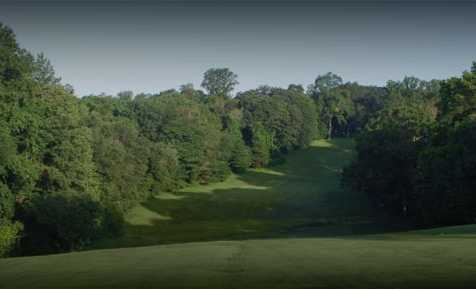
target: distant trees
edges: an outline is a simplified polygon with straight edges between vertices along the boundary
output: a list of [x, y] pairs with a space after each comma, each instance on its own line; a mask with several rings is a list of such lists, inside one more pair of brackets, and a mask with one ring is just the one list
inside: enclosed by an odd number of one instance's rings
[[315, 99], [318, 109], [321, 123], [325, 124], [327, 128], [326, 135], [327, 133], [327, 138], [331, 139], [334, 131], [334, 124], [338, 125], [345, 124], [352, 109], [352, 104], [349, 95], [346, 90], [342, 88], [343, 82], [342, 78], [335, 74], [329, 72], [329, 73], [317, 77], [313, 84], [309, 86], [308, 93]]
[[439, 120], [454, 123], [465, 121], [469, 119], [474, 119], [476, 112], [476, 100], [475, 93], [476, 73], [476, 63], [474, 61], [471, 72], [464, 72], [461, 78], [453, 77], [441, 83], [441, 99], [438, 104]]
[[227, 68], [213, 68], [208, 70], [204, 74], [204, 78], [201, 86], [206, 89], [209, 95], [214, 96], [230, 97], [233, 90], [235, 86], [239, 83], [237, 80], [237, 75], [231, 71]]
[[242, 124], [244, 140], [246, 144], [250, 146], [254, 157], [253, 166], [260, 166], [268, 164], [272, 158], [279, 158], [281, 155], [293, 150], [306, 147], [316, 135], [317, 117], [315, 107], [312, 100], [300, 90], [291, 90], [267, 87], [262, 87], [258, 89], [240, 93], [237, 97], [242, 108], [243, 116]]

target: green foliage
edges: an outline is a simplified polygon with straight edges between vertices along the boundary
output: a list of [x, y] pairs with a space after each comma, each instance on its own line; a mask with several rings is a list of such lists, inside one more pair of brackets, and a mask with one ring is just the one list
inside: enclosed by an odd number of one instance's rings
[[25, 235], [21, 242], [21, 249], [23, 253], [35, 254], [53, 252], [60, 252], [80, 249], [106, 233], [110, 234], [112, 230], [118, 230], [117, 226], [104, 227], [117, 221], [105, 219], [113, 217], [111, 213], [106, 213], [106, 209], [97, 202], [88, 197], [53, 194], [36, 198], [26, 201], [22, 208], [20, 215], [25, 227]]
[[351, 113], [345, 115], [346, 117], [345, 121], [343, 121], [334, 125], [332, 134], [335, 136], [349, 136], [356, 135], [365, 128], [369, 121], [373, 119], [380, 110], [384, 108], [389, 97], [387, 90], [385, 88], [372, 86], [363, 86], [355, 83], [346, 83], [339, 87], [340, 90], [345, 92], [350, 98], [352, 107], [347, 110]]
[[53, 67], [50, 62], [43, 53], [39, 53], [34, 60], [34, 66], [33, 77], [34, 81], [42, 85], [56, 85], [60, 84], [61, 78], [57, 77]]
[[29, 75], [30, 75], [33, 68], [32, 56], [22, 49], [21, 49], [16, 41], [16, 36], [10, 28], [1, 23], [0, 24], [0, 84], [3, 86], [18, 88], [24, 84], [23, 81]]
[[[79, 99], [73, 95], [74, 88], [61, 83], [50, 62], [43, 54], [33, 55], [19, 46], [11, 29], [0, 23], [0, 213], [1, 225], [0, 254], [6, 254], [20, 237], [20, 252], [40, 253], [75, 250], [80, 249], [100, 237], [120, 233], [124, 214], [138, 204], [163, 192], [171, 192], [195, 183], [205, 184], [224, 180], [231, 172], [245, 173], [248, 168], [280, 163], [289, 152], [307, 147], [317, 135], [349, 136], [362, 132], [357, 141], [358, 158], [344, 174], [346, 182], [369, 195], [375, 204], [398, 216], [411, 217], [419, 223], [430, 224], [469, 222], [474, 219], [475, 197], [471, 190], [475, 185], [475, 166], [476, 64], [460, 78], [452, 78], [445, 81], [423, 81], [413, 77], [388, 82], [386, 87], [362, 86], [355, 83], [343, 83], [342, 78], [331, 73], [319, 76], [306, 93], [301, 85], [292, 84], [286, 89], [265, 86], [243, 92], [231, 100], [233, 90], [238, 83], [236, 74], [226, 68], [210, 69], [205, 72], [202, 84], [208, 94], [194, 89], [192, 84], [183, 85], [179, 90], [168, 90], [155, 95], [123, 91], [114, 96], [90, 96]], [[18, 220], [25, 224], [24, 234], [20, 236]]]
[[227, 68], [214, 68], [207, 70], [204, 74], [204, 78], [201, 86], [207, 90], [209, 95], [214, 96], [230, 97], [233, 90], [235, 86], [240, 83], [236, 80], [238, 76]]
[[[0, 169], [0, 218], [6, 224], [15, 224], [16, 220], [22, 219], [21, 212], [29, 201], [54, 195], [76, 195], [89, 198], [99, 199], [96, 167], [92, 160], [91, 131], [83, 125], [79, 101], [60, 84], [49, 61], [41, 54], [35, 58], [19, 47], [11, 30], [0, 24]], [[12, 244], [18, 233], [18, 225], [2, 225], [5, 232], [4, 244]], [[36, 235], [25, 233], [21, 238], [32, 238]], [[31, 233], [31, 225], [27, 229]], [[78, 224], [82, 219], [77, 219]]]
[[263, 166], [269, 163], [271, 156], [279, 157], [280, 154], [284, 154], [292, 150], [306, 147], [316, 135], [317, 118], [314, 105], [311, 99], [300, 90], [293, 89], [287, 90], [276, 88], [262, 87], [256, 90], [252, 90], [239, 94], [238, 99], [243, 113], [242, 122], [243, 136], [246, 144], [251, 147], [254, 160], [253, 162], [254, 166]]
[[260, 122], [256, 122], [252, 127], [248, 127], [245, 131], [245, 134], [249, 140], [253, 157], [252, 162], [253, 167], [263, 167], [267, 165], [271, 160], [272, 142], [272, 138], [264, 128]]
[[212, 113], [204, 103], [198, 98], [176, 92], [166, 92], [158, 96], [155, 96], [141, 100], [137, 104], [135, 112], [140, 128], [147, 137], [154, 142], [162, 142], [172, 146], [177, 150], [180, 167], [181, 179], [190, 183], [196, 182], [205, 183], [223, 179], [228, 173], [226, 154], [220, 148], [223, 138], [222, 125], [217, 115]]
[[101, 240], [91, 246], [96, 249], [124, 247], [213, 240], [246, 239], [261, 238], [287, 232], [291, 229], [293, 234], [306, 231], [326, 236], [377, 232], [389, 228], [374, 224], [366, 194], [348, 190], [341, 190], [339, 181], [341, 169], [353, 159], [354, 140], [336, 138], [330, 142], [325, 140], [314, 141], [309, 147], [284, 156], [286, 161], [280, 165], [264, 168], [251, 168], [239, 175], [232, 175], [223, 182], [204, 185], [192, 185], [175, 192], [161, 193], [155, 198], [151, 198], [132, 210], [126, 217], [127, 223], [124, 234], [118, 238]]
[[464, 121], [466, 119], [476, 119], [476, 72], [465, 72], [461, 78], [454, 77], [442, 82], [441, 87], [441, 99], [438, 105], [439, 111], [439, 119], [443, 121], [454, 122]]
[[[298, 151], [290, 155], [283, 166], [264, 169], [251, 169], [247, 174], [231, 177], [226, 182], [203, 186], [193, 186], [180, 193], [163, 195], [144, 204], [153, 215], [141, 215], [139, 220], [145, 222], [127, 228], [130, 232], [120, 239], [108, 240], [111, 250], [100, 250], [48, 256], [15, 258], [0, 261], [0, 279], [4, 288], [90, 288], [92, 283], [97, 288], [134, 288], [141, 287], [188, 288], [192, 287], [223, 288], [225, 284], [242, 288], [262, 288], [263, 284], [272, 288], [456, 288], [472, 288], [475, 268], [474, 239], [476, 235], [476, 225], [471, 225], [396, 233], [374, 234], [378, 229], [376, 225], [371, 232], [361, 230], [367, 226], [360, 218], [349, 224], [358, 213], [367, 213], [366, 209], [358, 200], [366, 201], [366, 196], [353, 191], [339, 191], [339, 169], [352, 158], [352, 140], [336, 139], [330, 143], [322, 140], [314, 143], [309, 149]], [[157, 219], [159, 213], [171, 216], [169, 220]], [[245, 258], [236, 258], [236, 252], [244, 253]], [[237, 268], [241, 270], [216, 270], [216, 268]], [[310, 216], [307, 220], [302, 221], [302, 216]], [[276, 277], [276, 270], [283, 273]]]
[[173, 145], [162, 143], [157, 143], [151, 146], [149, 164], [149, 172], [155, 181], [153, 185], [152, 192], [162, 192], [173, 191], [183, 186], [183, 184], [180, 178], [181, 170], [178, 152]]
[[[377, 205], [392, 215], [407, 217], [417, 225], [430, 226], [446, 224], [459, 224], [472, 223], [475, 219], [476, 200], [473, 190], [475, 185], [476, 149], [476, 122], [474, 111], [476, 107], [476, 72], [465, 72], [461, 78], [454, 78], [441, 82], [422, 82], [412, 78], [407, 78], [401, 83], [388, 83], [392, 98], [369, 124], [365, 131], [358, 139], [358, 158], [344, 173], [344, 181], [360, 191], [366, 192]], [[439, 104], [436, 112], [435, 102]], [[437, 91], [441, 84], [441, 92]], [[435, 100], [439, 94], [440, 100]]]
[[252, 158], [250, 149], [246, 145], [243, 139], [239, 123], [234, 122], [230, 124], [225, 132], [223, 143], [223, 150], [229, 154], [228, 158], [230, 167], [233, 172], [238, 173], [243, 173], [246, 169], [250, 167]]
[[7, 221], [0, 219], [0, 258], [3, 257], [8, 256], [14, 248], [14, 247], [17, 242], [20, 233], [22, 229], [22, 225], [17, 222], [12, 224]]
[[251, 161], [251, 153], [248, 147], [246, 146], [241, 138], [236, 138], [236, 136], [232, 136], [230, 140], [233, 144], [230, 151], [231, 154], [229, 162], [230, 162], [230, 168], [236, 173], [241, 173], [245, 171], [250, 167]]
[[385, 208], [385, 210], [399, 216], [407, 216], [411, 212], [416, 212], [415, 204], [411, 203], [414, 198], [411, 194], [417, 173], [416, 168], [419, 148], [427, 137], [427, 130], [432, 121], [432, 115], [426, 112], [424, 107], [417, 105], [412, 106], [405, 106], [391, 107], [381, 111], [378, 116], [357, 139], [357, 149], [358, 155], [356, 161], [344, 172], [345, 180], [356, 189], [368, 193], [374, 203], [378, 207]]
[[110, 121], [97, 121], [94, 130], [93, 144], [94, 158], [98, 172], [101, 177], [102, 199], [109, 203], [113, 203], [124, 210], [130, 208], [138, 202], [145, 199], [149, 196], [148, 178], [147, 174], [148, 168], [148, 142], [139, 136], [139, 132], [135, 126], [130, 120], [122, 118], [117, 118]]
[[363, 86], [353, 82], [344, 83], [341, 77], [332, 73], [318, 76], [313, 84], [308, 87], [308, 93], [315, 101], [318, 113], [319, 131], [319, 135], [330, 137], [334, 136], [345, 137], [356, 135], [365, 128], [369, 121], [377, 117], [377, 113], [385, 107], [392, 106], [397, 106], [405, 102], [410, 103], [418, 102], [432, 109], [433, 113], [436, 114], [436, 107], [440, 86], [440, 81], [434, 80], [428, 81], [424, 81], [414, 77], [406, 77], [401, 81], [388, 81], [386, 87], [368, 86]]
[[333, 135], [336, 125], [346, 125], [349, 117], [353, 112], [353, 107], [349, 93], [344, 89], [340, 87], [344, 84], [340, 76], [330, 73], [316, 77], [314, 84], [309, 86], [308, 93], [315, 99], [319, 114], [320, 122], [324, 124], [327, 128], [327, 136], [330, 140]]
[[420, 153], [418, 161], [418, 167], [419, 173], [415, 190], [418, 194], [419, 221], [427, 225], [442, 224], [458, 224], [473, 223], [476, 219], [476, 197], [473, 190], [476, 185], [476, 122], [472, 120], [467, 120], [456, 126], [439, 126], [435, 131], [429, 145], [425, 146]]
[[0, 184], [0, 219], [5, 219], [9, 220], [14, 216], [14, 212], [15, 202], [14, 196], [7, 186], [5, 184], [1, 183]]
[[16, 147], [14, 142], [8, 131], [5, 126], [6, 126], [6, 123], [0, 124], [0, 220], [4, 219], [9, 220], [13, 217], [14, 213], [14, 196], [10, 190], [6, 183], [8, 176], [8, 170], [12, 163], [12, 159], [15, 155], [15, 151]]

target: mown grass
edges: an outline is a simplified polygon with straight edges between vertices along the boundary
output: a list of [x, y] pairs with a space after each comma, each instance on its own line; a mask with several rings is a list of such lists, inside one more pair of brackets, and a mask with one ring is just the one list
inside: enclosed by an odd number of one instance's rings
[[341, 188], [339, 175], [342, 168], [351, 160], [353, 153], [353, 141], [346, 139], [337, 139], [330, 142], [323, 140], [316, 141], [307, 149], [292, 153], [284, 164], [270, 168], [253, 169], [242, 175], [233, 175], [224, 182], [208, 185], [195, 185], [176, 193], [164, 193], [134, 209], [127, 219], [126, 234], [119, 239], [105, 240], [96, 244], [93, 248], [106, 248], [138, 246], [195, 241], [226, 240], [270, 237], [285, 234], [292, 229], [294, 235], [310, 225], [315, 230], [317, 224], [321, 234], [332, 236], [357, 230], [377, 230], [371, 218], [366, 197], [361, 194], [350, 192]]
[[109, 288], [113, 289], [126, 288], [329, 288], [420, 288], [475, 288], [476, 276], [475, 231], [471, 238], [440, 238], [436, 236], [394, 240], [390, 239], [316, 238], [297, 238], [235, 241], [222, 241], [101, 250], [46, 256], [4, 259], [0, 261], [0, 288]]
[[134, 209], [129, 216], [125, 236], [118, 239], [105, 240], [97, 244], [95, 248], [132, 247], [116, 249], [105, 249], [58, 255], [0, 259], [0, 288], [43, 288], [47, 289], [60, 288], [264, 288], [384, 288], [392, 289], [409, 288], [419, 289], [434, 288], [476, 288], [476, 225], [395, 232], [388, 222], [381, 222], [381, 217], [372, 214], [365, 196], [342, 189], [339, 185], [339, 170], [353, 158], [352, 142], [348, 140], [336, 140], [330, 143], [325, 141], [317, 141], [308, 149], [291, 154], [286, 163], [273, 168], [253, 170], [243, 175], [234, 175], [225, 182], [206, 186], [194, 186], [174, 194], [162, 194]]

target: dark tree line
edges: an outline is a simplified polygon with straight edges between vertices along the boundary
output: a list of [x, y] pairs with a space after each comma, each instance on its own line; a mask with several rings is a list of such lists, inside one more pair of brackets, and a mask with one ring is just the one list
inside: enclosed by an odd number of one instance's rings
[[344, 181], [358, 190], [368, 193], [375, 205], [394, 216], [405, 218], [419, 226], [429, 226], [474, 223], [476, 219], [476, 137], [476, 62], [470, 71], [466, 72], [460, 77], [455, 77], [439, 82], [421, 82], [411, 78], [401, 83], [389, 82], [390, 100], [371, 120], [357, 139], [358, 159], [344, 172]]

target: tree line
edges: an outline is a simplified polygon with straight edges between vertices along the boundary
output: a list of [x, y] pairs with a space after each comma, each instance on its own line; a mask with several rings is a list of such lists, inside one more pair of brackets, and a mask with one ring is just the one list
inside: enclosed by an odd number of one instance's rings
[[[405, 215], [423, 223], [468, 222], [474, 216], [470, 209], [474, 208], [473, 179], [475, 134], [472, 119], [475, 97], [474, 69], [462, 77], [443, 81], [424, 81], [409, 76], [399, 81], [389, 81], [385, 87], [367, 86], [345, 81], [333, 73], [321, 74], [308, 88], [293, 83], [286, 88], [263, 86], [233, 95], [239, 77], [228, 68], [213, 68], [205, 71], [201, 89], [196, 89], [190, 84], [155, 94], [124, 92], [113, 95], [92, 95], [76, 97], [72, 86], [62, 83], [44, 54], [34, 55], [20, 47], [12, 30], [0, 23], [0, 255], [20, 255], [62, 252], [81, 249], [99, 238], [116, 236], [122, 233], [124, 217], [128, 210], [160, 192], [175, 191], [190, 184], [222, 181], [232, 173], [241, 173], [252, 167], [260, 167], [281, 163], [289, 152], [307, 147], [315, 138], [356, 137], [358, 156], [355, 161], [344, 173], [344, 182], [356, 189], [367, 192], [377, 207], [397, 215]], [[436, 209], [446, 211], [440, 217]]]
[[377, 208], [389, 214], [403, 219], [410, 223], [421, 227], [476, 223], [476, 140], [476, 61], [470, 70], [463, 73], [461, 77], [453, 77], [443, 81], [427, 83], [412, 80], [400, 83], [390, 83], [390, 97], [388, 102], [380, 109], [357, 137], [357, 159], [344, 172], [344, 182], [356, 190], [366, 192]]
[[162, 191], [174, 191], [193, 183], [208, 183], [224, 180], [231, 172], [240, 173], [251, 167], [259, 167], [284, 160], [282, 156], [290, 151], [306, 147], [315, 138], [317, 117], [313, 101], [301, 90], [273, 88], [269, 87], [241, 93], [232, 99], [232, 91], [238, 83], [236, 74], [225, 68], [211, 69], [205, 72], [202, 86], [206, 91], [195, 89], [189, 84], [157, 94], [135, 94], [125, 91], [115, 96], [91, 95], [78, 98], [70, 85], [63, 85], [45, 55], [33, 55], [19, 46], [12, 30], [0, 24], [0, 255], [15, 254], [39, 254], [77, 250], [102, 237], [121, 234], [124, 214], [135, 205]]

